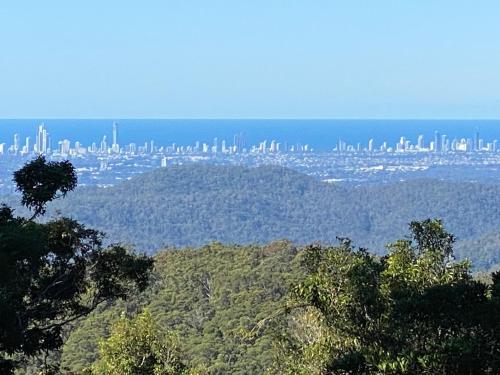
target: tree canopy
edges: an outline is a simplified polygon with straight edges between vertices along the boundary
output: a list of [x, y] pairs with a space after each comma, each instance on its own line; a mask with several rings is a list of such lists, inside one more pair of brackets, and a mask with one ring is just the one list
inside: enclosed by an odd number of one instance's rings
[[39, 156], [14, 174], [14, 179], [21, 194], [23, 205], [33, 210], [33, 215], [30, 219], [16, 216], [11, 208], [4, 204], [0, 209], [0, 373], [11, 373], [17, 365], [16, 359], [22, 360], [60, 348], [63, 343], [63, 331], [67, 324], [91, 312], [103, 302], [126, 297], [135, 290], [144, 290], [148, 283], [149, 271], [152, 267], [152, 259], [144, 255], [137, 255], [118, 245], [103, 247], [103, 233], [88, 228], [72, 219], [61, 217], [42, 223], [34, 221], [36, 217], [44, 214], [47, 203], [72, 190], [76, 185], [76, 174], [70, 162], [47, 162], [43, 156]]
[[[13, 209], [4, 205], [0, 211], [0, 373], [10, 373], [23, 360], [61, 348], [61, 374], [76, 374], [86, 370], [98, 374], [163, 374], [186, 373], [188, 368], [203, 368], [209, 374], [231, 373], [308, 374], [498, 374], [500, 370], [500, 273], [494, 273], [489, 280], [473, 278], [469, 261], [455, 261], [455, 237], [446, 230], [440, 220], [413, 221], [410, 225], [410, 235], [389, 245], [387, 255], [382, 256], [354, 246], [348, 238], [341, 238], [338, 246], [316, 244], [297, 248], [290, 241], [279, 241], [265, 245], [223, 245], [215, 242], [198, 249], [169, 249], [156, 254], [154, 270], [150, 278], [153, 261], [146, 256], [134, 254], [119, 245], [103, 246], [103, 233], [88, 228], [73, 219], [61, 217], [48, 220], [44, 215], [47, 202], [65, 195], [74, 187], [72, 165], [48, 162], [41, 157], [33, 162], [53, 176], [68, 175], [62, 182], [31, 179], [32, 164], [15, 176], [24, 176], [18, 185], [24, 204], [34, 212], [29, 219], [15, 215]], [[310, 180], [297, 182], [295, 174], [284, 171], [283, 179], [291, 186], [282, 186], [268, 197], [268, 202], [279, 201], [284, 190], [304, 196], [303, 206], [308, 204], [305, 197], [327, 188]], [[257, 196], [265, 184], [275, 185], [259, 171], [243, 180], [256, 186]], [[185, 205], [197, 199], [194, 189], [205, 190], [199, 186], [183, 186], [168, 189], [191, 189], [183, 197]], [[147, 190], [154, 186], [158, 195], [165, 191], [160, 180], [142, 188]], [[215, 185], [208, 189], [215, 203], [221, 197]], [[248, 199], [249, 190], [239, 195], [229, 188], [237, 201]], [[36, 374], [42, 363], [18, 374]], [[137, 231], [134, 236], [147, 236], [149, 232]], [[287, 212], [273, 212], [278, 219]], [[131, 194], [141, 196], [141, 191], [131, 190]], [[259, 235], [254, 227], [249, 233]]]
[[218, 166], [197, 164], [173, 166], [141, 174], [108, 188], [82, 187], [50, 205], [49, 210], [71, 212], [74, 218], [88, 225], [104, 230], [111, 238], [155, 252], [166, 246], [201, 246], [214, 241], [230, 244], [263, 244], [285, 238], [300, 246], [315, 241], [335, 245], [337, 236], [352, 238], [357, 245], [369, 248], [373, 252], [383, 255], [386, 244], [405, 235], [409, 221], [435, 217], [441, 218], [457, 239], [454, 249], [458, 259], [470, 258], [476, 270], [489, 270], [496, 264], [500, 264], [500, 185], [431, 180], [418, 180], [387, 184], [358, 186], [325, 183], [315, 178], [278, 166], [264, 166], [253, 168], [238, 166]]
[[467, 261], [455, 261], [453, 257], [454, 238], [437, 219], [411, 223], [411, 236], [390, 244], [388, 255], [382, 257], [356, 247], [347, 239], [341, 239], [340, 244], [334, 247], [315, 245], [297, 249], [287, 241], [261, 247], [212, 244], [199, 249], [164, 250], [156, 256], [155, 283], [136, 299], [93, 314], [73, 331], [64, 347], [62, 359], [63, 364], [74, 371], [91, 364], [97, 359], [99, 337], [108, 337], [107, 328], [119, 319], [120, 311], [135, 312], [146, 306], [160, 326], [177, 333], [182, 347], [181, 360], [188, 366], [204, 366], [209, 374], [229, 373], [233, 374], [264, 373], [267, 369], [269, 374], [493, 374], [498, 373], [500, 291], [498, 274], [486, 283], [473, 278]]
[[149, 310], [147, 309], [133, 319], [122, 318], [112, 326], [109, 338], [101, 340], [99, 347], [100, 358], [87, 373], [101, 375], [172, 375], [193, 374], [180, 359], [181, 351], [178, 338], [175, 334], [163, 327], [159, 326], [158, 322], [154, 319]]
[[[78, 373], [100, 359], [99, 342], [104, 338], [110, 337], [110, 327], [122, 319], [122, 313], [132, 317], [147, 308], [158, 327], [178, 335], [181, 350], [180, 359], [190, 368], [205, 368], [208, 374], [260, 374], [271, 365], [273, 358], [273, 346], [272, 323], [260, 330], [254, 329], [260, 320], [272, 315], [280, 309], [290, 284], [300, 280], [303, 275], [299, 260], [299, 252], [290, 242], [281, 241], [262, 246], [248, 246], [226, 245], [215, 243], [197, 249], [169, 249], [156, 254], [152, 282], [145, 292], [124, 302], [120, 301], [106, 308], [100, 308], [78, 323], [63, 346], [61, 362], [66, 374]], [[252, 330], [256, 333], [249, 337]]]
[[363, 249], [355, 249], [347, 239], [337, 247], [310, 246], [305, 250], [304, 263], [308, 273], [305, 279], [292, 288], [289, 314], [286, 321], [288, 328], [279, 345], [281, 356], [274, 369], [275, 373], [292, 374], [497, 374], [500, 370], [500, 278], [498, 273], [493, 275], [493, 284], [489, 286], [472, 278], [469, 262], [454, 262], [452, 246], [454, 239], [437, 220], [427, 220], [410, 224], [412, 238], [398, 241], [389, 246], [389, 254], [379, 259]]

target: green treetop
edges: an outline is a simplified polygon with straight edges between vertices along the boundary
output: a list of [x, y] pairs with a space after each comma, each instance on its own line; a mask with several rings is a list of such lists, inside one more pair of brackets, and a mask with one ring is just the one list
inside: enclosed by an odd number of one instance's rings
[[128, 319], [124, 317], [114, 324], [109, 338], [101, 341], [99, 346], [100, 360], [92, 366], [91, 374], [104, 375], [166, 375], [197, 374], [188, 370], [180, 358], [181, 353], [177, 336], [170, 331], [159, 326], [149, 311], [146, 310], [133, 319]]
[[280, 355], [273, 372], [287, 374], [497, 374], [500, 370], [500, 276], [493, 274], [493, 284], [489, 286], [471, 278], [469, 262], [454, 262], [452, 248], [454, 237], [444, 230], [439, 220], [427, 220], [422, 222], [413, 222], [410, 227], [413, 238], [399, 241], [389, 246], [389, 255], [378, 259], [362, 249], [354, 249], [348, 240], [343, 240], [339, 247], [331, 248], [312, 246], [306, 250], [303, 261], [309, 273], [303, 282], [296, 284], [292, 291], [292, 305], [301, 307], [292, 308], [287, 320], [288, 329], [279, 344]]
[[19, 363], [14, 360], [18, 358], [22, 360], [58, 349], [63, 345], [63, 329], [68, 323], [88, 314], [104, 302], [119, 298], [125, 298], [135, 289], [144, 290], [147, 284], [153, 260], [143, 255], [136, 255], [117, 245], [103, 248], [103, 233], [87, 228], [73, 219], [61, 217], [44, 223], [36, 222], [36, 218], [45, 213], [46, 204], [74, 189], [77, 179], [73, 166], [68, 162], [47, 162], [42, 155], [14, 174], [14, 179], [22, 196], [21, 202], [34, 212], [30, 219], [15, 216], [12, 209], [4, 205], [0, 209], [0, 374], [10, 374]]

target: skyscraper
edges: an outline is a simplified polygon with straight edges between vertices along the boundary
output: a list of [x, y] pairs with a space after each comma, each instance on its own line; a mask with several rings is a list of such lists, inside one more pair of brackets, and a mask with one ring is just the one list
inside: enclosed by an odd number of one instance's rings
[[117, 140], [118, 134], [117, 135], [118, 129], [118, 124], [115, 122], [113, 122], [112, 137], [112, 151], [116, 153], [120, 152], [119, 147]]
[[218, 151], [218, 139], [216, 136], [213, 141], [213, 145], [212, 152], [217, 153]]
[[28, 153], [26, 154], [30, 153], [30, 137], [26, 137], [25, 142], [25, 144], [23, 152]]
[[372, 139], [370, 139], [368, 143], [368, 150], [369, 152], [373, 152], [374, 150], [374, 140]]
[[424, 136], [419, 134], [417, 143], [418, 149], [423, 150], [424, 148]]
[[36, 138], [35, 151], [38, 153], [46, 153], [47, 151], [48, 139], [47, 141], [48, 135], [44, 123], [43, 123], [39, 125], [37, 134]]
[[441, 138], [441, 151], [443, 152], [447, 152], [448, 150], [448, 142], [447, 135], [445, 135], [443, 134]]
[[107, 153], [107, 139], [106, 135], [104, 135], [101, 142], [100, 148], [100, 152], [103, 153]]
[[435, 131], [434, 138], [434, 151], [437, 152], [441, 151], [440, 133], [437, 131]]
[[113, 145], [117, 144], [117, 123], [115, 122], [113, 122]]
[[17, 154], [19, 152], [20, 148], [20, 137], [18, 133], [14, 134], [14, 153]]

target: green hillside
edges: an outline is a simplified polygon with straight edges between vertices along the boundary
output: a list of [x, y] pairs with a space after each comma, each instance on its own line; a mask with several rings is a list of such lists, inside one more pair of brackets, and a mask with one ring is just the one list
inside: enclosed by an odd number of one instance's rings
[[166, 246], [200, 246], [215, 240], [223, 243], [256, 244], [286, 238], [299, 245], [317, 241], [333, 244], [338, 236], [351, 238], [357, 245], [368, 247], [379, 253], [384, 252], [384, 245], [391, 240], [405, 235], [408, 222], [438, 216], [458, 238], [457, 255], [470, 257], [478, 268], [485, 269], [500, 261], [498, 251], [475, 252], [471, 242], [486, 236], [493, 241], [485, 248], [494, 250], [499, 247], [498, 237], [490, 234], [500, 231], [500, 186], [432, 180], [416, 180], [387, 185], [354, 187], [328, 184], [311, 177], [284, 168], [269, 166], [253, 168], [229, 166], [191, 165], [160, 169], [140, 175], [111, 188], [82, 188], [52, 207], [107, 233], [110, 240], [129, 243], [152, 252]]
[[172, 329], [180, 334], [185, 360], [192, 366], [201, 365], [212, 374], [259, 374], [270, 365], [273, 358], [271, 351], [273, 338], [271, 326], [265, 331], [257, 331], [257, 336], [250, 339], [248, 333], [259, 321], [272, 315], [281, 305], [291, 283], [299, 280], [303, 276], [297, 251], [289, 242], [276, 242], [263, 247], [253, 246], [226, 246], [214, 244], [199, 249], [167, 251], [160, 252], [156, 257], [156, 271], [153, 285], [146, 293], [127, 303], [101, 309], [83, 321], [69, 337], [62, 351], [62, 364], [67, 373], [77, 373], [96, 360], [97, 354], [97, 344], [99, 339], [107, 336], [112, 322], [116, 321], [123, 312], [133, 315], [140, 307], [148, 306], [161, 325]]

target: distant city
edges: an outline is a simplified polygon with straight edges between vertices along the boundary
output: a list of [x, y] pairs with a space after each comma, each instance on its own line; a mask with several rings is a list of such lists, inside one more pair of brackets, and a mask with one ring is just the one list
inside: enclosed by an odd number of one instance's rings
[[[231, 140], [215, 138], [210, 142], [195, 141], [190, 144], [179, 144], [159, 145], [154, 139], [140, 144], [134, 143], [121, 144], [120, 139], [120, 123], [109, 121], [109, 132], [112, 136], [85, 132], [87, 144], [77, 140], [63, 139], [52, 140], [49, 127], [42, 123], [34, 128], [36, 134], [21, 139], [20, 132], [13, 134], [10, 142], [0, 138], [0, 194], [13, 194], [16, 188], [12, 182], [12, 173], [30, 158], [38, 154], [46, 155], [50, 160], [70, 159], [77, 169], [80, 186], [91, 186], [108, 187], [155, 168], [196, 163], [254, 166], [267, 165], [279, 165], [316, 177], [328, 183], [343, 183], [359, 185], [398, 182], [410, 179], [427, 178], [475, 182], [500, 183], [500, 156], [496, 139], [488, 140], [481, 138], [479, 131], [472, 131], [471, 137], [450, 137], [435, 130], [432, 138], [419, 135], [413, 140], [403, 136], [395, 143], [380, 141], [380, 134], [371, 137], [369, 132], [363, 133], [367, 140], [363, 143], [350, 144], [347, 140], [333, 136], [332, 146], [319, 151], [309, 144], [297, 142], [291, 143], [280, 140], [264, 140], [250, 145], [244, 132], [237, 132]], [[148, 132], [134, 133], [128, 133], [128, 140], [132, 139], [130, 135], [144, 136]], [[28, 133], [28, 129], [24, 127], [24, 134]]]
[[[27, 136], [22, 144], [19, 133], [14, 134], [12, 144], [0, 143], [0, 155], [17, 155], [24, 156], [34, 154], [56, 155], [65, 157], [72, 156], [98, 155], [103, 156], [107, 155], [168, 154], [227, 154], [248, 153], [252, 154], [279, 153], [306, 153], [315, 151], [310, 145], [301, 143], [291, 144], [274, 140], [263, 140], [257, 145], [247, 145], [244, 133], [235, 134], [231, 142], [215, 137], [211, 143], [197, 141], [192, 145], [179, 145], [175, 143], [168, 145], [157, 145], [154, 139], [142, 144], [132, 143], [121, 145], [119, 141], [119, 123], [114, 122], [111, 127], [112, 137], [110, 141], [105, 134], [98, 141], [86, 146], [77, 140], [73, 142], [67, 138], [53, 142], [47, 128], [43, 123], [38, 126], [35, 138]], [[391, 145], [385, 141], [378, 145], [371, 137], [364, 145], [358, 142], [356, 145], [350, 144], [346, 140], [338, 139], [335, 145], [331, 147], [331, 152], [385, 152], [389, 153], [398, 152], [497, 152], [497, 139], [489, 141], [482, 139], [477, 130], [472, 138], [451, 138], [435, 130], [434, 138], [426, 142], [424, 135], [419, 135], [415, 143], [402, 135], [398, 143]], [[161, 162], [165, 164], [165, 158]]]

